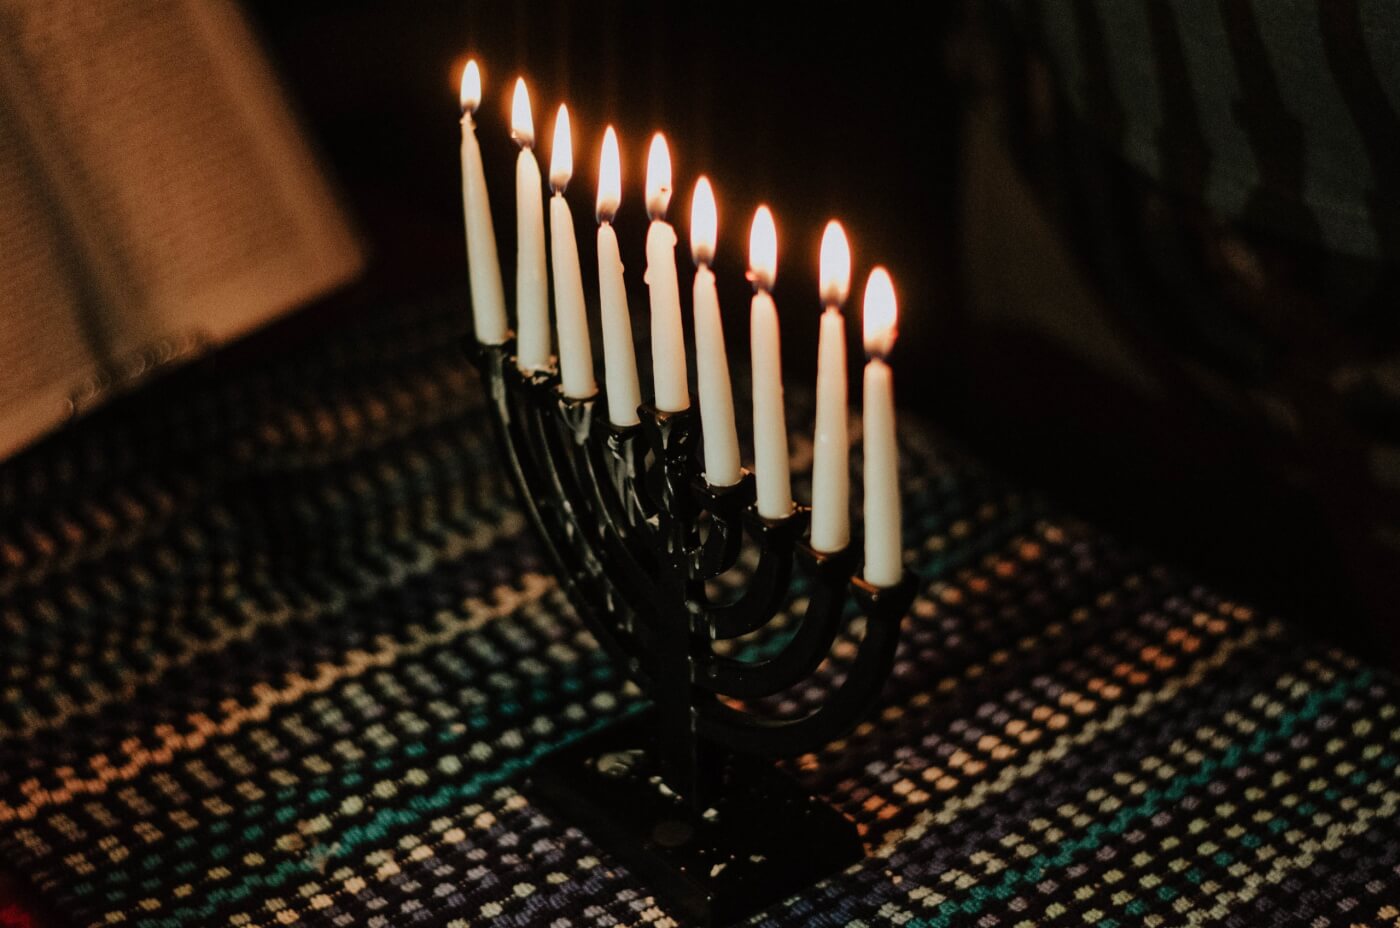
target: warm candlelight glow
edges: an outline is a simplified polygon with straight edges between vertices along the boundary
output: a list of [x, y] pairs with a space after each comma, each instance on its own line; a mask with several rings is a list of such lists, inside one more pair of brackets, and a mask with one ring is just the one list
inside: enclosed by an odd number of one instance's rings
[[883, 267], [876, 267], [869, 275], [864, 294], [863, 315], [864, 347], [869, 356], [884, 359], [892, 348], [897, 332], [897, 301], [891, 277]]
[[820, 250], [820, 295], [824, 306], [840, 306], [845, 303], [849, 293], [851, 270], [851, 253], [845, 233], [839, 222], [831, 220], [824, 230]]
[[620, 161], [619, 147], [616, 133], [611, 125], [605, 129], [600, 160], [597, 205], [597, 217], [600, 222], [611, 222], [619, 207], [621, 192]]
[[646, 191], [646, 204], [649, 217], [653, 219], [663, 219], [668, 209], [671, 194], [672, 176], [672, 166], [666, 141], [663, 135], [658, 132], [653, 137], [649, 152], [645, 187]]
[[717, 237], [717, 209], [711, 185], [706, 177], [702, 176], [697, 180], [694, 190], [691, 211], [691, 245], [692, 255], [697, 265], [709, 265], [713, 260]]
[[573, 167], [571, 132], [569, 114], [566, 106], [561, 103], [556, 119], [551, 156], [550, 181], [552, 189], [556, 192], [562, 192], [571, 178]]
[[751, 227], [749, 249], [749, 278], [759, 290], [768, 290], [772, 288], [776, 274], [777, 242], [775, 223], [770, 210], [766, 205], [762, 205], [756, 210]]
[[481, 99], [481, 80], [479, 68], [475, 60], [471, 59], [467, 63], [463, 72], [460, 86], [459, 99], [461, 107], [463, 113], [474, 113], [478, 107]]
[[511, 136], [521, 147], [532, 147], [534, 142], [534, 129], [530, 102], [528, 90], [522, 77], [517, 79], [514, 91], [512, 107]]

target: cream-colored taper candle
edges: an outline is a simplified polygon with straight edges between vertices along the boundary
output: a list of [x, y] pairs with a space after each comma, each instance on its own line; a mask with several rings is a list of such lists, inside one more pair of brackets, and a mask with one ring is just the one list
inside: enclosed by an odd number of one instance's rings
[[533, 123], [528, 93], [524, 80], [520, 77], [515, 86], [512, 111], [512, 136], [520, 147], [516, 170], [517, 241], [516, 307], [517, 311], [517, 366], [524, 371], [531, 372], [549, 369], [551, 361], [551, 343], [541, 177], [538, 163], [532, 150], [534, 139]]
[[691, 218], [691, 250], [697, 266], [693, 283], [693, 306], [695, 330], [697, 371], [705, 477], [711, 486], [733, 486], [742, 476], [730, 378], [714, 274], [711, 270], [717, 239], [717, 210], [710, 183], [703, 175], [697, 182], [693, 196]]
[[474, 329], [477, 340], [483, 344], [501, 344], [507, 339], [508, 327], [503, 285], [489, 200], [480, 150], [474, 127], [474, 114], [481, 100], [481, 80], [478, 65], [469, 59], [463, 73], [460, 90], [461, 118], [461, 163], [464, 221]]
[[672, 172], [669, 154], [664, 137], [657, 132], [650, 147], [646, 180], [646, 205], [651, 220], [646, 241], [646, 264], [645, 279], [649, 289], [653, 375], [656, 408], [675, 413], [690, 406], [686, 359], [675, 257], [676, 234], [665, 218], [671, 195]]
[[606, 385], [609, 419], [615, 426], [630, 426], [639, 421], [637, 412], [641, 399], [631, 324], [619, 247], [612, 221], [620, 204], [621, 188], [619, 149], [615, 131], [610, 125], [605, 131], [600, 160], [597, 216], [599, 223], [597, 235], [597, 252]]
[[866, 285], [863, 304], [864, 345], [868, 358], [864, 373], [863, 416], [864, 525], [865, 551], [864, 578], [875, 587], [888, 587], [897, 584], [903, 573], [900, 498], [892, 372], [886, 360], [896, 335], [896, 299], [890, 275], [881, 266], [871, 272]]
[[812, 504], [810, 544], [817, 551], [832, 552], [845, 548], [850, 538], [847, 409], [848, 398], [844, 322], [841, 309], [848, 295], [851, 269], [850, 249], [842, 227], [834, 219], [826, 227], [821, 244], [820, 267], [821, 298], [825, 308], [820, 321], [812, 484]]
[[581, 272], [572, 214], [564, 195], [573, 167], [570, 123], [567, 108], [561, 104], [556, 120], [551, 157], [550, 181], [553, 191], [550, 206], [551, 253], [562, 390], [567, 397], [586, 400], [597, 392]]
[[772, 215], [767, 206], [759, 206], [751, 226], [749, 253], [749, 276], [755, 291], [751, 303], [750, 332], [751, 344], [753, 425], [757, 510], [763, 518], [776, 519], [789, 515], [793, 509], [780, 349], [780, 333], [776, 306], [769, 292], [775, 279], [777, 251], [776, 231]]

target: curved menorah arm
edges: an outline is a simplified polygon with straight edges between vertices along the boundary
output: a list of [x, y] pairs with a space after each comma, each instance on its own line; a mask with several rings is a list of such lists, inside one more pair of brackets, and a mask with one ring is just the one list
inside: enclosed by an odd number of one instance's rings
[[514, 369], [514, 339], [512, 335], [505, 343], [498, 345], [482, 345], [471, 341], [471, 355], [476, 361], [488, 389], [488, 404], [501, 451], [507, 462], [507, 469], [520, 504], [557, 572], [566, 571], [572, 566], [557, 545], [550, 524], [552, 517], [547, 519], [541, 503], [546, 497], [546, 480], [540, 472], [537, 460], [520, 455], [521, 449], [530, 446], [524, 424], [513, 403], [508, 377], [520, 377]]
[[808, 522], [809, 510], [798, 506], [786, 517], [771, 520], [760, 516], [755, 508], [749, 507], [744, 514], [745, 528], [758, 545], [759, 560], [738, 598], [729, 603], [715, 604], [705, 601], [702, 615], [712, 637], [716, 639], [736, 638], [756, 631], [770, 621], [788, 595], [795, 550]]
[[661, 410], [649, 402], [638, 408], [643, 438], [651, 458], [643, 476], [643, 489], [657, 514], [660, 542], [665, 555], [674, 562], [688, 563], [697, 545], [698, 530], [696, 524], [697, 506], [692, 494], [698, 416], [694, 407], [674, 412]]
[[717, 655], [711, 650], [696, 658], [696, 683], [720, 696], [746, 699], [769, 696], [787, 689], [810, 676], [826, 656], [846, 618], [847, 593], [857, 560], [856, 553], [850, 546], [833, 553], [817, 552], [804, 543], [798, 543], [799, 557], [808, 564], [814, 585], [806, 608], [794, 634], [772, 657], [752, 662]]
[[556, 399], [562, 438], [572, 444], [560, 448], [557, 441], [551, 444], [551, 454], [568, 466], [572, 478], [565, 492], [573, 495], [571, 509], [581, 514], [579, 521], [593, 535], [585, 543], [600, 566], [602, 583], [609, 600], [605, 605], [612, 611], [631, 610], [626, 621], [639, 620], [643, 624], [654, 623], [660, 595], [654, 581], [655, 565], [644, 566], [637, 558], [646, 552], [632, 543], [639, 531], [622, 523], [626, 513], [617, 490], [601, 470], [608, 463], [595, 452], [603, 443], [594, 414], [602, 407], [593, 399], [576, 399], [559, 395]]
[[[734, 566], [742, 549], [743, 539], [743, 515], [755, 498], [754, 477], [746, 469], [737, 483], [731, 486], [713, 486], [698, 475], [692, 482], [692, 491], [697, 509], [709, 515], [708, 530], [702, 544], [690, 557], [690, 574], [692, 580], [702, 582], [718, 576]], [[703, 599], [703, 585], [698, 593]]]
[[760, 718], [715, 699], [701, 703], [698, 730], [702, 738], [734, 751], [772, 756], [791, 756], [814, 750], [848, 733], [876, 702], [892, 666], [899, 639], [899, 627], [917, 591], [917, 577], [908, 571], [897, 586], [877, 589], [857, 578], [850, 581], [855, 601], [866, 619], [865, 635], [843, 681], [812, 714], [793, 720], [776, 720]]
[[530, 392], [527, 377], [516, 369], [513, 337], [499, 345], [470, 344], [470, 351], [486, 383], [491, 417], [516, 495], [564, 591], [598, 639], [601, 646], [642, 686], [648, 685], [649, 674], [637, 656], [645, 650], [629, 625], [630, 605], [617, 610], [610, 609], [608, 599], [585, 566], [578, 548], [560, 543], [578, 535], [577, 526], [567, 526], [563, 490], [557, 473], [549, 474], [550, 460], [540, 444], [547, 436], [534, 434], [533, 412], [538, 396]]
[[637, 451], [641, 441], [639, 425], [621, 427], [606, 423], [596, 423], [592, 438], [582, 450], [585, 460], [581, 463], [593, 492], [601, 529], [610, 552], [609, 564], [640, 581], [639, 591], [654, 610], [659, 592], [654, 580], [660, 567], [658, 560], [655, 521], [648, 518], [645, 504], [637, 491], [642, 477], [642, 455]]

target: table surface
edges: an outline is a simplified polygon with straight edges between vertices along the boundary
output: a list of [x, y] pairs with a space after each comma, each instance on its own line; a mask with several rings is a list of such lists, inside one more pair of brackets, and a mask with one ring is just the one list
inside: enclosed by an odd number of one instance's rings
[[[0, 625], [8, 637], [0, 674], [0, 858], [35, 884], [63, 923], [138, 925], [670, 925], [672, 917], [643, 884], [573, 829], [531, 805], [513, 786], [536, 758], [639, 705], [568, 608], [501, 482], [473, 373], [460, 356], [461, 307], [436, 305], [347, 321], [330, 336], [240, 365], [200, 364], [92, 417], [0, 470]], [[921, 586], [881, 708], [848, 738], [786, 765], [794, 776], [857, 824], [869, 853], [865, 862], [758, 916], [758, 925], [1344, 925], [1392, 920], [1400, 909], [1400, 729], [1395, 678], [1214, 590], [999, 479], [935, 434], [906, 419], [901, 428], [906, 531]], [[820, 702], [854, 649], [844, 640], [811, 682], [764, 704], [764, 711], [794, 717]], [[797, 491], [806, 494], [809, 409], [795, 396], [791, 413]], [[774, 642], [761, 638], [739, 649], [758, 657]]]

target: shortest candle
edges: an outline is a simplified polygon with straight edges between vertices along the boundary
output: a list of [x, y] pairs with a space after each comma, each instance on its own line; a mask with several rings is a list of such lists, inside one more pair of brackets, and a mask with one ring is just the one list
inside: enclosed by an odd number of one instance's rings
[[697, 266], [693, 283], [693, 307], [695, 327], [697, 373], [706, 481], [713, 486], [733, 486], [742, 477], [730, 379], [714, 274], [710, 268], [717, 243], [717, 211], [711, 185], [703, 175], [697, 182], [693, 194], [691, 217], [691, 245], [693, 258]]
[[877, 588], [897, 585], [903, 574], [898, 456], [895, 423], [892, 372], [885, 360], [893, 345], [896, 332], [896, 298], [891, 279], [885, 268], [877, 267], [870, 273], [864, 294], [863, 317], [864, 346], [869, 359], [864, 374], [863, 426], [865, 540], [864, 579]]
[[825, 308], [820, 321], [813, 458], [810, 544], [816, 551], [829, 553], [845, 549], [850, 537], [849, 504], [849, 447], [847, 427], [848, 401], [844, 319], [840, 310], [849, 293], [852, 255], [842, 227], [834, 220], [828, 223], [823, 235], [820, 254], [820, 295]]
[[605, 131], [600, 161], [597, 206], [597, 251], [605, 373], [609, 418], [612, 424], [623, 427], [639, 423], [638, 410], [641, 400], [632, 329], [618, 241], [612, 222], [620, 204], [621, 191], [620, 158], [617, 135], [610, 125]]
[[571, 211], [564, 197], [564, 191], [571, 177], [573, 168], [570, 120], [566, 106], [560, 105], [556, 121], [551, 160], [550, 181], [553, 191], [550, 206], [551, 255], [552, 259], [559, 358], [563, 393], [569, 398], [588, 399], [597, 391], [576, 238]]
[[777, 239], [773, 217], [767, 206], [759, 206], [753, 218], [750, 237], [749, 277], [754, 287], [750, 323], [752, 378], [753, 429], [757, 507], [760, 517], [778, 519], [788, 516], [793, 510], [781, 364], [779, 323], [776, 306], [770, 294], [776, 273]]

